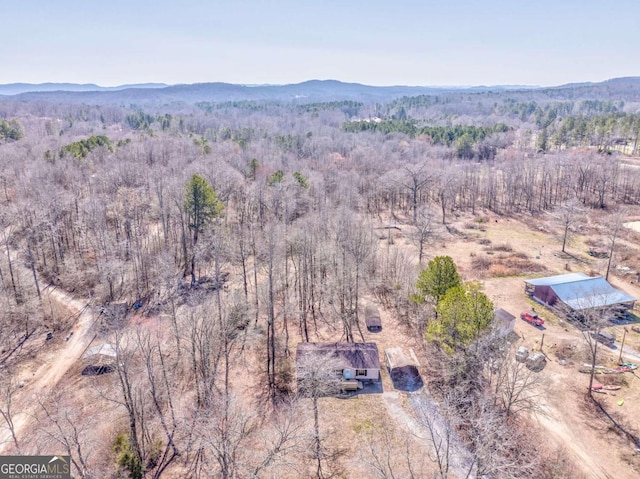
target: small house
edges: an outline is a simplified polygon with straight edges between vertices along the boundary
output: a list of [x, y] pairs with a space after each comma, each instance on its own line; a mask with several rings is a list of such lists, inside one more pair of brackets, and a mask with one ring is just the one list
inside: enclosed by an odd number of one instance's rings
[[299, 343], [296, 352], [296, 361], [298, 366], [303, 362], [310, 359], [317, 358], [321, 360], [330, 359], [333, 365], [338, 368], [338, 373], [344, 380], [358, 380], [368, 382], [380, 381], [380, 365], [378, 349], [376, 343]]
[[365, 313], [365, 323], [368, 331], [373, 332], [380, 332], [382, 329], [381, 319], [380, 314], [378, 308], [374, 305], [371, 304], [366, 306]]

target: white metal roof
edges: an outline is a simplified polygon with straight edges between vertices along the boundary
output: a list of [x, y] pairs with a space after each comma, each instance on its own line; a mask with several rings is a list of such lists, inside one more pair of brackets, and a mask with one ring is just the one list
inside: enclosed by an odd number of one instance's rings
[[583, 273], [570, 273], [566, 274], [534, 279], [529, 280], [525, 280], [525, 283], [536, 286], [550, 286], [554, 285], [574, 282], [578, 281], [582, 281], [591, 277]]
[[549, 286], [560, 300], [574, 310], [582, 310], [633, 302], [637, 299], [622, 291], [617, 289], [612, 286], [602, 277], [591, 277], [581, 273], [572, 273], [568, 274], [524, 281], [528, 284], [538, 286]]

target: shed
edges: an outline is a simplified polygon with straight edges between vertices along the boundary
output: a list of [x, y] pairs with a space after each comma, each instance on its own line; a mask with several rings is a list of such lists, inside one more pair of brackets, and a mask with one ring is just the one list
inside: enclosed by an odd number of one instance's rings
[[385, 362], [395, 388], [404, 390], [413, 391], [423, 386], [423, 382], [418, 369], [420, 366], [413, 349], [409, 349], [408, 354], [400, 347], [385, 349]]
[[89, 363], [82, 370], [81, 375], [86, 376], [93, 376], [100, 375], [112, 372], [115, 370], [114, 364], [117, 356], [115, 348], [110, 344], [106, 343], [104, 344], [95, 346], [90, 348], [83, 354], [82, 359]]
[[380, 365], [378, 349], [376, 343], [299, 343], [296, 352], [296, 361], [298, 368], [305, 359], [317, 358], [321, 360], [328, 358], [333, 359], [335, 364], [340, 368], [339, 374], [346, 380], [355, 379], [363, 381], [371, 382], [380, 380]]
[[381, 319], [380, 314], [378, 309], [375, 305], [369, 304], [365, 310], [365, 323], [368, 331], [373, 332], [380, 332], [382, 329]]
[[569, 314], [580, 313], [590, 309], [605, 307], [622, 311], [632, 308], [636, 299], [628, 294], [611, 286], [603, 277], [591, 277], [582, 273], [572, 273], [567, 274], [529, 280], [525, 280], [525, 290], [532, 298], [545, 305]]
[[498, 337], [505, 337], [514, 331], [516, 317], [507, 311], [501, 308], [494, 308], [494, 317], [493, 328]]
[[83, 359], [102, 357], [103, 359], [108, 358], [115, 360], [117, 355], [115, 349], [111, 344], [105, 343], [105, 344], [94, 346], [88, 349], [83, 355]]

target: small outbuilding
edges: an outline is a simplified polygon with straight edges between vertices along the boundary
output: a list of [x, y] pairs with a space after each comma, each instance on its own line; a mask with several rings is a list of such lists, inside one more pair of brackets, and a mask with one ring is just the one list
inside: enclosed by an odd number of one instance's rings
[[372, 304], [368, 304], [365, 310], [365, 323], [368, 331], [373, 332], [379, 332], [382, 330], [381, 317], [378, 308]]
[[385, 362], [395, 388], [408, 391], [413, 391], [423, 387], [423, 382], [418, 369], [420, 365], [413, 349], [409, 349], [408, 354], [399, 347], [385, 349]]
[[494, 308], [494, 317], [493, 328], [497, 336], [501, 338], [506, 337], [513, 332], [515, 327], [516, 317], [507, 311], [501, 308]]
[[380, 365], [378, 349], [376, 343], [299, 343], [296, 352], [296, 362], [298, 367], [305, 362], [316, 358], [321, 361], [331, 361], [332, 367], [339, 368], [337, 372], [344, 380], [358, 380], [366, 382], [375, 382], [380, 381]]
[[86, 376], [97, 376], [115, 371], [115, 363], [117, 356], [115, 348], [106, 342], [105, 344], [95, 346], [87, 350], [81, 358], [88, 363], [82, 370], [81, 375]]

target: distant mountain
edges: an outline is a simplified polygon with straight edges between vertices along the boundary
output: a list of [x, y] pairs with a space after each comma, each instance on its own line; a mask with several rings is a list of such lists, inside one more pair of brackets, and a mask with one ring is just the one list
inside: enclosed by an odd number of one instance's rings
[[94, 104], [98, 105], [109, 104], [146, 106], [144, 105], [160, 106], [177, 103], [252, 101], [273, 101], [291, 103], [306, 103], [345, 100], [368, 102], [383, 102], [406, 96], [461, 94], [494, 95], [507, 95], [511, 97], [560, 100], [570, 100], [590, 98], [633, 100], [640, 100], [640, 77], [613, 79], [598, 83], [571, 84], [551, 87], [517, 86], [432, 87], [414, 86], [374, 86], [330, 80], [313, 80], [287, 85], [243, 85], [224, 83], [203, 83], [174, 85], [154, 84], [139, 84], [114, 87], [100, 87], [96, 85], [59, 84], [53, 83], [37, 85], [22, 84], [0, 85], [0, 95], [14, 95], [3, 97], [4, 101], [14, 99], [22, 101], [41, 100], [56, 102]]
[[100, 87], [96, 85], [58, 84], [44, 84], [38, 85], [22, 84], [0, 85], [0, 95], [11, 95], [22, 100], [41, 100], [72, 103], [137, 105], [152, 104], [159, 105], [178, 102], [193, 103], [206, 101], [211, 102], [246, 101], [275, 101], [304, 103], [340, 100], [350, 100], [368, 102], [386, 101], [404, 96], [435, 95], [457, 92], [467, 92], [504, 91], [522, 87], [499, 86], [457, 87], [387, 86], [374, 86], [330, 80], [310, 80], [298, 84], [280, 85], [243, 85], [224, 83], [201, 83], [173, 85], [169, 86], [161, 84], [127, 85], [116, 87]]
[[553, 88], [563, 89], [570, 88], [591, 87], [603, 85], [629, 87], [637, 87], [640, 83], [640, 77], [620, 77], [606, 80], [601, 82], [584, 82], [564, 84]]
[[94, 84], [57, 83], [44, 83], [40, 84], [22, 83], [0, 84], [0, 95], [15, 95], [32, 92], [59, 92], [57, 91], [74, 92], [105, 91], [118, 91], [131, 88], [140, 88], [144, 89], [151, 88], [163, 88], [169, 86], [162, 83], [155, 83], [133, 84], [123, 85], [112, 87], [104, 87]]

